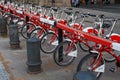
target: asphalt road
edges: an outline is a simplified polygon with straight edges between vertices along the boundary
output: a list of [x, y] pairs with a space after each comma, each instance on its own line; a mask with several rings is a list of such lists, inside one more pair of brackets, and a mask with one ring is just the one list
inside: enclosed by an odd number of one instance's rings
[[120, 13], [120, 4], [115, 4], [117, 5], [113, 4], [115, 5], [92, 5], [84, 6], [80, 6], [80, 8], [88, 9], [95, 10], [108, 12], [113, 13]]

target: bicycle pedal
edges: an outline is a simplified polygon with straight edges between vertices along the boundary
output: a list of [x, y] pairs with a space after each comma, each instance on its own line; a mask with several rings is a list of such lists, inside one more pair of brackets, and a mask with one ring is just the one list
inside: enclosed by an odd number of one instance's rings
[[116, 72], [116, 68], [113, 67], [109, 69], [111, 72]]

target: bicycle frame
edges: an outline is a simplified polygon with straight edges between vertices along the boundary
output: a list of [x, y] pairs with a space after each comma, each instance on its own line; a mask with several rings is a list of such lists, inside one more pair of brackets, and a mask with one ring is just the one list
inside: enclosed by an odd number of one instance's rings
[[[98, 67], [102, 59], [105, 59], [103, 58], [103, 53], [101, 53], [105, 51], [105, 52], [108, 52], [108, 54], [112, 55], [115, 59], [116, 60], [116, 63], [120, 63], [120, 57], [118, 55], [114, 53], [112, 48], [109, 48], [105, 46], [99, 45], [100, 47], [98, 48], [98, 46], [96, 46], [93, 48], [93, 51], [95, 51], [95, 53], [97, 53], [98, 54], [98, 59], [97, 59], [97, 62], [96, 62], [97, 64], [95, 64], [92, 70], [95, 71]], [[120, 65], [119, 66], [118, 65], [115, 66], [120, 67]], [[97, 45], [97, 44], [96, 44]], [[94, 53], [94, 52], [93, 52]]]

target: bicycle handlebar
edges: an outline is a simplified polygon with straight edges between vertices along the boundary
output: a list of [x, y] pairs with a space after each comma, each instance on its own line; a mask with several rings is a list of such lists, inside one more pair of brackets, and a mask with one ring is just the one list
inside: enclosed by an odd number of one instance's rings
[[88, 14], [88, 16], [94, 17], [98, 17], [96, 15], [92, 14]]
[[104, 18], [105, 17], [104, 14], [96, 15], [97, 14], [92, 14], [88, 12], [89, 13], [79, 13], [84, 17], [89, 17], [89, 16], [93, 17]]

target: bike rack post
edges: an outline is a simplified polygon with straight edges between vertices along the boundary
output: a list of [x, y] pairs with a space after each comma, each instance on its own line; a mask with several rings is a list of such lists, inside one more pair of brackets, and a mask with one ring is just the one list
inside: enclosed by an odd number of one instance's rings
[[[59, 28], [58, 29], [58, 43], [61, 44], [59, 43], [63, 42], [63, 30]], [[60, 47], [59, 52], [59, 60], [58, 58], [59, 62], [63, 60], [63, 47]]]
[[[29, 22], [29, 18], [30, 17], [26, 16], [26, 23]], [[27, 37], [30, 37], [30, 35], [31, 34], [27, 33]], [[27, 27], [27, 31], [29, 28], [29, 24]]]

